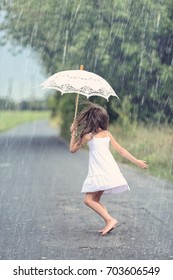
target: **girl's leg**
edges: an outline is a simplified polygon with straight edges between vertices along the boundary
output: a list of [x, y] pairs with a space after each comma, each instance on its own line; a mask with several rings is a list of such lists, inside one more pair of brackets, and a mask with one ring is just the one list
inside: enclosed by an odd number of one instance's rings
[[[86, 205], [92, 209], [97, 213], [104, 219], [106, 223], [106, 228], [105, 226], [103, 233], [102, 231], [102, 235], [105, 235], [107, 233], [116, 225], [117, 221], [110, 216], [110, 215], [104, 207], [97, 201], [94, 199], [97, 197], [96, 192], [94, 193], [88, 193], [85, 195], [84, 202]], [[103, 192], [101, 192], [100, 196], [101, 198], [101, 196]]]
[[[95, 201], [97, 202], [107, 211], [106, 207], [100, 202], [100, 199], [103, 193], [104, 192], [98, 191], [100, 192], [96, 192], [94, 198]], [[104, 228], [98, 231], [99, 233], [103, 233], [106, 227], [106, 225]], [[114, 226], [112, 229], [113, 229], [116, 227]]]
[[[97, 192], [96, 191], [94, 198], [95, 201], [97, 202], [107, 211], [106, 207], [100, 202], [100, 198], [101, 198], [103, 192], [99, 192], [101, 191]], [[97, 231], [100, 233], [102, 233], [104, 231], [105, 227], [102, 229]]]
[[94, 196], [94, 200], [97, 202], [107, 211], [106, 207], [100, 202], [100, 199], [103, 193], [103, 191], [99, 191], [93, 194], [96, 194]]

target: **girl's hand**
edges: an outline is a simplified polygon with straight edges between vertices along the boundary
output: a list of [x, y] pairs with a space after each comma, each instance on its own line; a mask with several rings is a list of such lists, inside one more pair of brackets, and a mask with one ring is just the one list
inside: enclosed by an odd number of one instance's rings
[[137, 166], [143, 169], [147, 169], [148, 167], [148, 165], [146, 161], [141, 160], [137, 160]]

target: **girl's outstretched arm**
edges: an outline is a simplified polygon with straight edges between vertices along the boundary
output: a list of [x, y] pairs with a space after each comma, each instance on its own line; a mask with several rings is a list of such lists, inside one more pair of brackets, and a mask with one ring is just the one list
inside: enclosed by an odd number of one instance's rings
[[118, 143], [115, 139], [111, 134], [109, 131], [109, 135], [111, 143], [114, 149], [123, 157], [124, 157], [130, 161], [135, 164], [139, 167], [144, 169], [147, 168], [148, 168], [148, 166], [146, 162], [147, 161], [140, 160], [131, 155], [128, 151], [118, 144]]

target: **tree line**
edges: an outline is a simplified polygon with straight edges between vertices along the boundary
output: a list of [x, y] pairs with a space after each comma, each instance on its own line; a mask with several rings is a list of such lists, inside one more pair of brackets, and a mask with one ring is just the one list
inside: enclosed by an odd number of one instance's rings
[[7, 98], [0, 98], [0, 110], [9, 110], [14, 111], [19, 110], [23, 111], [24, 110], [38, 111], [42, 111], [47, 110], [47, 101], [45, 100], [38, 100], [30, 101], [26, 100], [18, 101], [14, 101]]
[[[3, 40], [3, 44], [10, 40], [16, 47], [20, 46], [24, 47], [29, 46], [37, 53], [45, 73], [49, 76], [59, 71], [73, 69], [79, 69], [80, 64], [84, 64], [85, 70], [91, 71], [105, 78], [111, 85], [120, 98], [120, 102], [111, 97], [109, 102], [97, 97], [91, 99], [106, 107], [112, 120], [123, 118], [123, 113], [131, 120], [159, 123], [173, 123], [173, 41], [173, 0], [167, 0], [94, 0], [48, 0], [37, 1], [33, 0], [16, 0], [10, 1], [6, 0], [0, 9], [4, 11], [4, 20], [0, 28], [5, 31]], [[49, 104], [54, 114], [60, 111], [63, 121], [62, 128], [66, 129], [67, 123], [72, 122], [75, 97], [69, 94], [62, 97], [56, 92], [50, 96]]]

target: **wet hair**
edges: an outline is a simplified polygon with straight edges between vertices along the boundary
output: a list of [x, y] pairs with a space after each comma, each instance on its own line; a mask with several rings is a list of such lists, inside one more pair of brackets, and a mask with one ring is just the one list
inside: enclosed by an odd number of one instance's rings
[[109, 116], [106, 110], [102, 107], [98, 105], [91, 102], [87, 102], [87, 106], [79, 113], [75, 121], [75, 126], [77, 129], [79, 133], [79, 140], [81, 140], [84, 135], [88, 133], [92, 133], [93, 135], [99, 132], [99, 129], [106, 130], [107, 130], [109, 120]]

